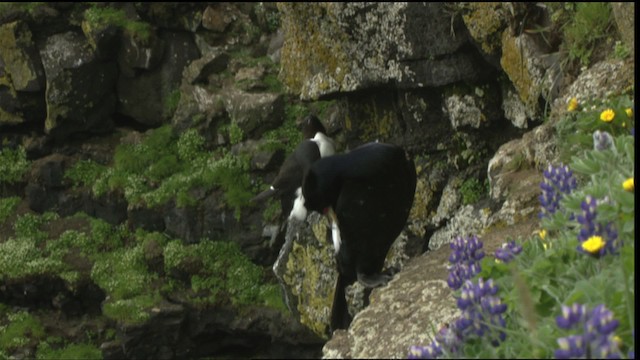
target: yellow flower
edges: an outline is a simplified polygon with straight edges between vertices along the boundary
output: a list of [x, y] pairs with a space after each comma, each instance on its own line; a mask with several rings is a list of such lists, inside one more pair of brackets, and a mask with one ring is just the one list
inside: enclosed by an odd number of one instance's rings
[[634, 190], [634, 178], [628, 178], [628, 179], [624, 181], [622, 185], [624, 189], [625, 190], [631, 192], [635, 191]]
[[615, 116], [615, 112], [611, 109], [607, 109], [601, 113], [600, 116], [600, 120], [604, 121], [605, 122], [610, 122], [613, 120]]
[[601, 236], [593, 236], [581, 244], [582, 249], [587, 252], [594, 255], [598, 253], [605, 245], [605, 243]]
[[630, 119], [633, 115], [633, 112], [631, 108], [627, 108], [628, 109], [625, 109], [626, 114]]
[[543, 229], [539, 231], [538, 234], [541, 239], [544, 240], [547, 234], [546, 230], [544, 229]]
[[575, 111], [578, 107], [578, 102], [577, 98], [574, 97], [569, 100], [569, 101], [567, 109], [569, 111]]

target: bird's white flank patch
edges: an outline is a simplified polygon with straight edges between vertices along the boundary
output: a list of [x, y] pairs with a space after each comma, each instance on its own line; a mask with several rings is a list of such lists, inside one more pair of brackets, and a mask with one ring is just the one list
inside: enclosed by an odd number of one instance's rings
[[339, 228], [338, 223], [337, 216], [331, 207], [330, 209], [329, 207], [328, 214], [329, 218], [331, 222], [332, 238], [333, 241], [335, 254], [339, 252], [341, 244], [341, 237]]
[[312, 139], [318, 145], [321, 157], [322, 158], [333, 155], [335, 152], [335, 145], [332, 139], [328, 137], [324, 134], [318, 131]]
[[302, 189], [300, 186], [296, 191], [296, 198], [294, 202], [294, 205], [288, 219], [294, 218], [300, 221], [304, 221], [307, 215], [307, 210], [304, 205], [305, 201], [304, 197], [302, 193]]

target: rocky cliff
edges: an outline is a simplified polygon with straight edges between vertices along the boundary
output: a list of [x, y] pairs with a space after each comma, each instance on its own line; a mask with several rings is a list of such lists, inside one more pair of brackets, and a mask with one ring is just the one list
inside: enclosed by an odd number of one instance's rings
[[[103, 358], [260, 357], [319, 357], [323, 346], [325, 357], [405, 357], [409, 345], [426, 342], [430, 335], [423, 324], [447, 322], [456, 312], [446, 282], [446, 246], [456, 235], [483, 234], [487, 249], [496, 249], [506, 236], [528, 235], [536, 228], [541, 170], [557, 159], [554, 122], [565, 110], [570, 97], [588, 99], [625, 91], [633, 84], [634, 60], [610, 57], [613, 42], [597, 47], [583, 69], [576, 65], [581, 59], [566, 61], [557, 10], [538, 3], [126, 3], [13, 3], [0, 6], [0, 168], [0, 258], [6, 260], [0, 275], [0, 326], [17, 328], [16, 312], [38, 325], [3, 342], [2, 356], [24, 358], [70, 348], [67, 344], [81, 344], [98, 349]], [[389, 285], [373, 292], [371, 306], [361, 311], [358, 285], [350, 291], [352, 312], [358, 314], [349, 330], [326, 334], [335, 273], [326, 220], [319, 216], [287, 226], [276, 202], [253, 206], [247, 201], [273, 179], [279, 166], [301, 137], [295, 123], [308, 113], [318, 114], [342, 152], [372, 140], [401, 144], [414, 158], [419, 179], [409, 222], [388, 256], [387, 266], [403, 269]], [[633, 32], [629, 33], [629, 4], [612, 6], [619, 29], [606, 34], [633, 49]], [[106, 267], [121, 275], [109, 276]]]

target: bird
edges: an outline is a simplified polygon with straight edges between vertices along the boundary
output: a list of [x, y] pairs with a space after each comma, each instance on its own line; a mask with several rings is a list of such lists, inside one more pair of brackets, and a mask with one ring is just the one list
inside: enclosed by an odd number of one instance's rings
[[386, 256], [391, 246], [406, 224], [414, 199], [416, 183], [416, 172], [413, 160], [407, 156], [403, 148], [392, 144], [372, 142], [360, 146], [346, 153], [334, 155], [317, 160], [309, 167], [304, 176], [301, 193], [297, 198], [291, 215], [299, 220], [304, 220], [308, 211], [315, 211], [327, 215], [331, 224], [332, 236], [338, 273], [331, 312], [330, 331], [349, 328], [351, 320], [345, 296], [345, 288], [357, 281], [365, 286], [365, 305], [368, 305], [368, 296], [373, 288], [385, 285], [391, 278], [390, 274], [382, 272]]
[[282, 214], [288, 216], [293, 206], [296, 195], [302, 185], [303, 175], [312, 163], [321, 158], [333, 155], [335, 152], [335, 142], [327, 134], [325, 128], [317, 116], [311, 114], [303, 119], [302, 124], [303, 139], [297, 146], [291, 154], [286, 158], [269, 188], [256, 195], [251, 201], [258, 202], [265, 200], [271, 197], [279, 197], [281, 204]]

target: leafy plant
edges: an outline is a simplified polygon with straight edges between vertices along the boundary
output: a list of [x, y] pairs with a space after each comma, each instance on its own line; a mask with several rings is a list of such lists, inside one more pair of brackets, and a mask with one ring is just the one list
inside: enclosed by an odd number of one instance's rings
[[23, 346], [30, 342], [37, 341], [45, 337], [45, 333], [44, 328], [37, 318], [25, 311], [21, 311], [7, 314], [8, 325], [3, 327], [2, 331], [0, 331], [0, 349], [12, 350]]
[[601, 2], [579, 2], [575, 4], [575, 13], [570, 22], [566, 24], [563, 30], [564, 38], [568, 53], [568, 57], [570, 61], [577, 61], [584, 66], [589, 65], [593, 51], [598, 42], [603, 40], [608, 34], [608, 31], [612, 25], [611, 7], [609, 3]]
[[[542, 187], [544, 201], [539, 233], [524, 239], [508, 242], [491, 257], [485, 257], [480, 263], [480, 270], [472, 268], [467, 258], [472, 253], [469, 247], [452, 246], [451, 262], [458, 261], [465, 269], [455, 272], [452, 265], [448, 284], [462, 286], [455, 294], [463, 316], [438, 331], [432, 343], [426, 346], [413, 346], [408, 350], [411, 358], [451, 357], [456, 358], [506, 358], [633, 357], [635, 320], [635, 226], [634, 185], [635, 139], [621, 123], [632, 120], [632, 114], [623, 110], [624, 117], [618, 118], [619, 110], [606, 111], [626, 103], [624, 99], [615, 98], [601, 104], [602, 108], [576, 115], [571, 113], [558, 125], [565, 130], [573, 126], [589, 131], [603, 131], [601, 121], [609, 132], [594, 139], [591, 132], [586, 134], [592, 141], [588, 143], [574, 142], [566, 150], [570, 162], [567, 168], [550, 166], [544, 177], [552, 180]], [[549, 192], [564, 189], [557, 202], [550, 202]], [[472, 314], [466, 309], [479, 298], [482, 305]], [[570, 132], [560, 130], [558, 143], [566, 142]], [[581, 181], [575, 183], [574, 174], [581, 176]]]
[[30, 165], [29, 161], [27, 160], [25, 148], [19, 147], [14, 150], [8, 148], [0, 149], [0, 184], [6, 183], [11, 184], [21, 181], [23, 176], [27, 171]]
[[7, 198], [0, 198], [0, 225], [9, 217], [10, 217], [21, 200], [19, 197], [11, 197]]
[[123, 9], [120, 9], [109, 6], [101, 6], [93, 3], [85, 12], [84, 15], [85, 20], [97, 27], [109, 25], [114, 25], [122, 28], [127, 32], [137, 37], [142, 40], [148, 40], [150, 37], [152, 32], [152, 28], [150, 24], [145, 22], [129, 19]]
[[460, 188], [460, 192], [462, 196], [462, 202], [466, 205], [475, 203], [488, 193], [488, 184], [485, 180], [485, 184], [481, 183], [477, 178], [469, 178], [463, 182]]

